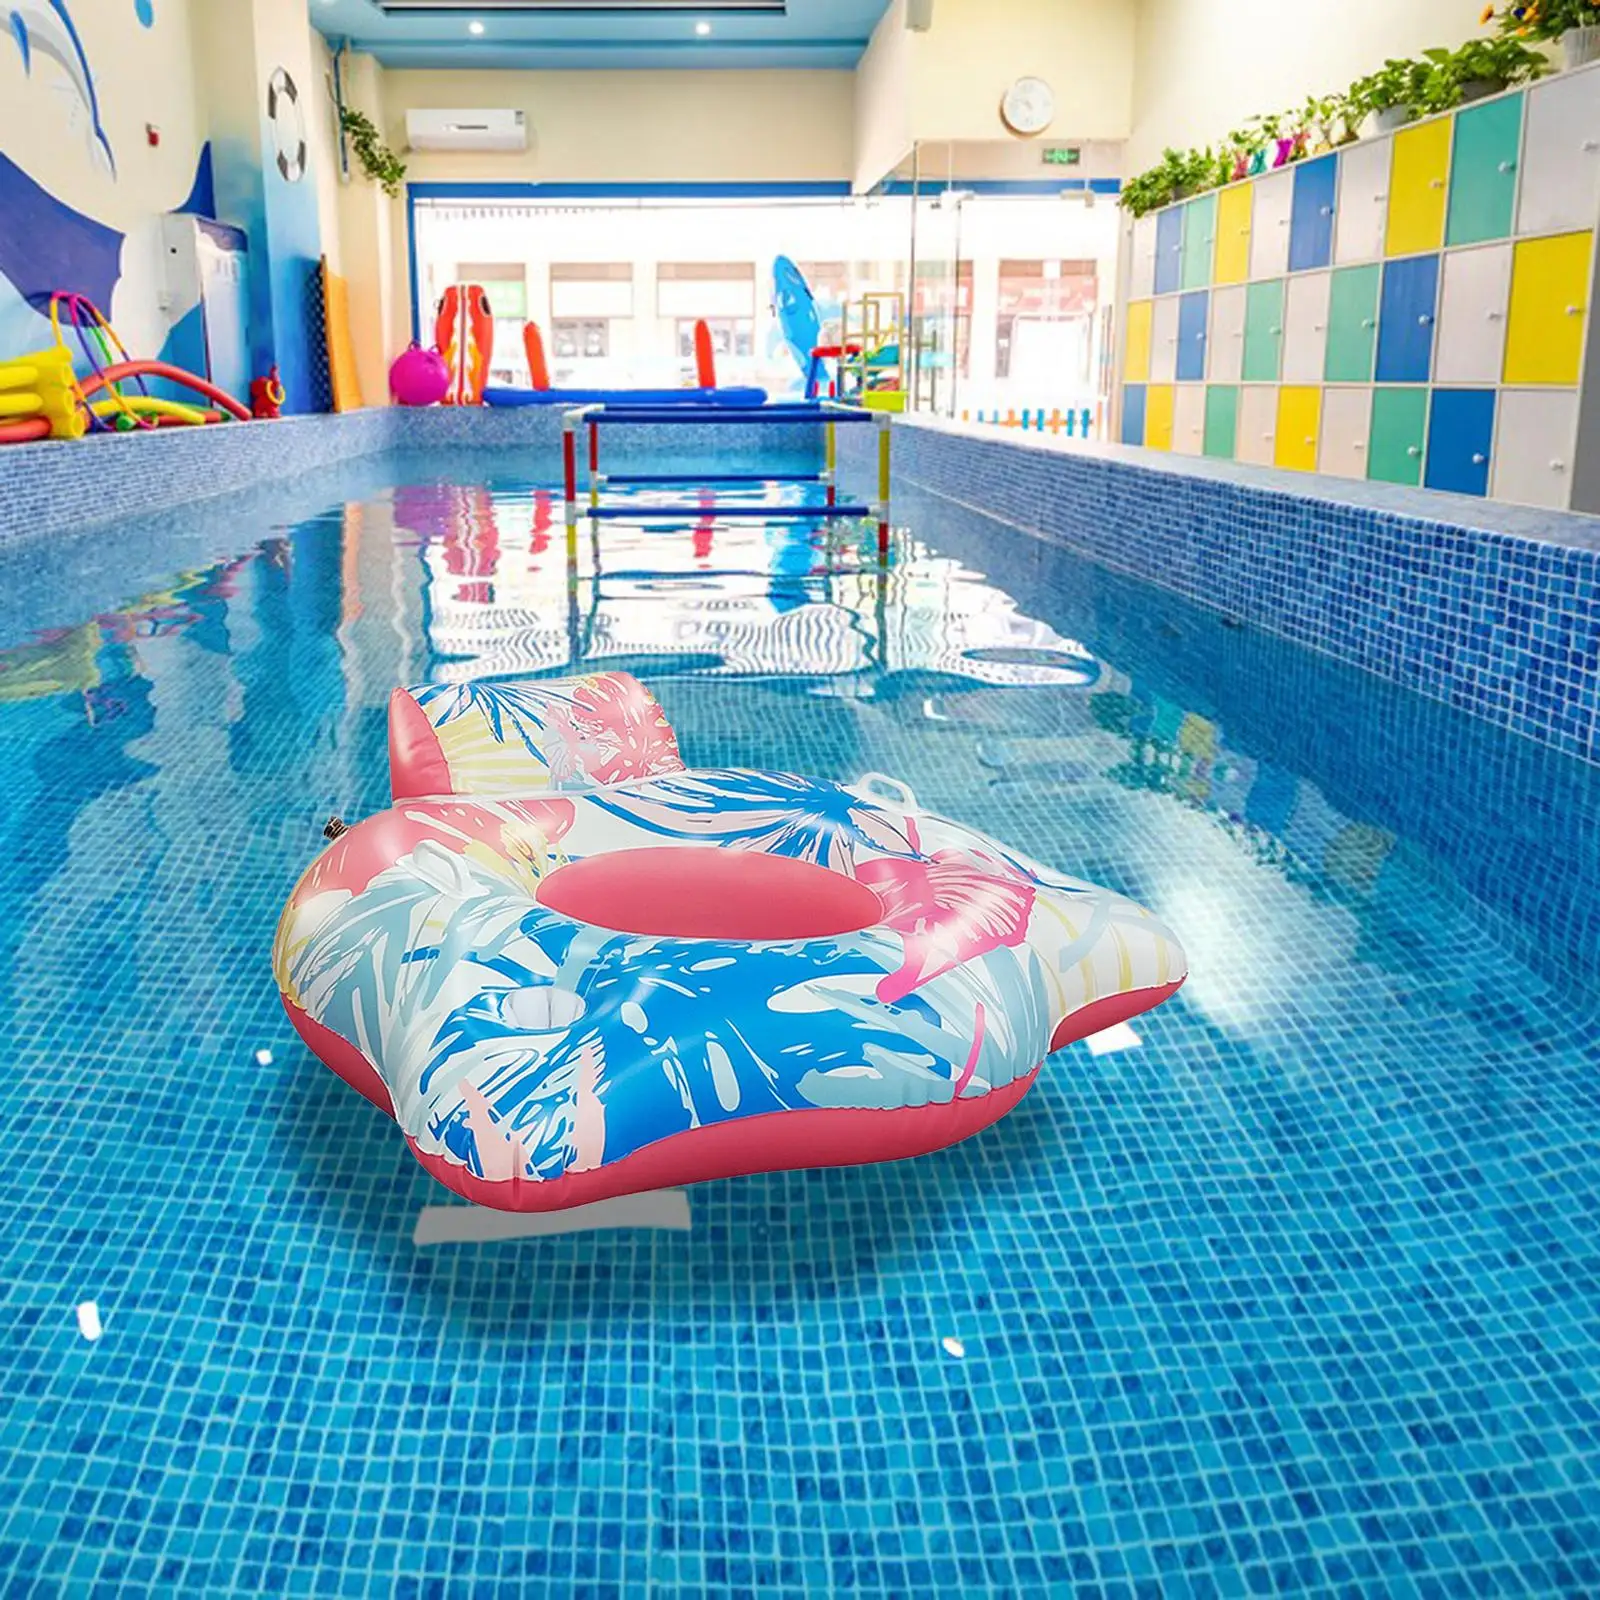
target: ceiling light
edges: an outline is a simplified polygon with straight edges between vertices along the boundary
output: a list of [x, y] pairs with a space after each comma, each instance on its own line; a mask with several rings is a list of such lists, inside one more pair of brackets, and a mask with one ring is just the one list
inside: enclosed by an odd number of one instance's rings
[[481, 36], [484, 32], [484, 24], [480, 21], [474, 20], [468, 23], [468, 32], [475, 36]]
[[698, 21], [695, 26], [695, 31], [698, 36], [703, 37], [709, 36], [712, 32], [712, 25], [707, 21]]

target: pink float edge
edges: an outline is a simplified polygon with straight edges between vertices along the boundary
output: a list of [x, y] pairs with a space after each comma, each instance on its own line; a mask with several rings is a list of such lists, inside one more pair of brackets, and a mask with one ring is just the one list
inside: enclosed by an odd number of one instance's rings
[[[600, 1168], [551, 1180], [513, 1179], [490, 1182], [442, 1156], [422, 1152], [408, 1134], [407, 1141], [416, 1159], [435, 1180], [475, 1204], [510, 1212], [549, 1212], [656, 1189], [773, 1171], [870, 1164], [925, 1155], [962, 1141], [998, 1121], [1019, 1103], [1037, 1079], [1039, 1066], [1024, 1077], [988, 1093], [938, 1105], [887, 1110], [810, 1108], [782, 1111], [705, 1126], [672, 1135]], [[378, 1070], [355, 1046], [313, 1019], [285, 996], [284, 1008], [299, 1037], [327, 1066], [392, 1119], [392, 1103]], [[1182, 981], [1103, 998], [1084, 1006], [1063, 1021], [1050, 1043], [1052, 1051], [1160, 1005], [1183, 985]]]

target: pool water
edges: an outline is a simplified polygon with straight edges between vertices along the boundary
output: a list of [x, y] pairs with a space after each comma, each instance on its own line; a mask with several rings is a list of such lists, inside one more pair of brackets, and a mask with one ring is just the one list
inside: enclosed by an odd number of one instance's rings
[[[558, 504], [497, 461], [414, 457], [0, 559], [0, 750], [4, 750], [0, 981], [12, 1087], [0, 1252], [0, 1573], [5, 1594], [933, 1595], [1595, 1594], [1600, 1582], [1600, 774], [937, 501], [910, 495], [888, 572], [856, 531], [756, 524], [608, 525], [570, 583]], [[418, 1211], [453, 1200], [415, 1164], [393, 1126], [307, 1054], [284, 1023], [268, 962], [276, 915], [332, 812], [355, 818], [386, 803], [385, 698], [398, 682], [602, 668], [634, 670], [659, 694], [689, 762], [897, 779], [924, 804], [1151, 906], [1186, 943], [1188, 988], [1114, 1038], [1057, 1053], [1014, 1115], [955, 1150], [893, 1166], [738, 1179], [691, 1190], [692, 1228], [416, 1247]], [[84, 1338], [74, 1308], [92, 1299], [104, 1333]]]

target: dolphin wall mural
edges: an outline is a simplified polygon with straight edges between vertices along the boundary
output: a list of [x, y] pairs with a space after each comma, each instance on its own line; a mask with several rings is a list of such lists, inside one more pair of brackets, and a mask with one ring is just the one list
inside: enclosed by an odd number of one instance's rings
[[6, 15], [11, 34], [21, 52], [25, 70], [32, 75], [36, 59], [46, 58], [57, 65], [75, 99], [77, 110], [86, 121], [95, 160], [114, 177], [117, 169], [111, 145], [102, 123], [99, 101], [92, 73], [81, 39], [63, 0], [0, 0], [0, 14]]

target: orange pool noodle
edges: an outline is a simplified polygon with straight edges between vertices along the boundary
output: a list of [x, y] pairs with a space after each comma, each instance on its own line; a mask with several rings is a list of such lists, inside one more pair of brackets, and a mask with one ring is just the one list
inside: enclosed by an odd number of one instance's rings
[[550, 375], [542, 336], [536, 323], [530, 321], [524, 324], [523, 341], [530, 374], [530, 387], [539, 391], [548, 390], [551, 386]]
[[707, 324], [703, 319], [696, 322], [694, 330], [694, 347], [698, 388], [713, 389], [717, 387], [714, 352], [711, 333]]

